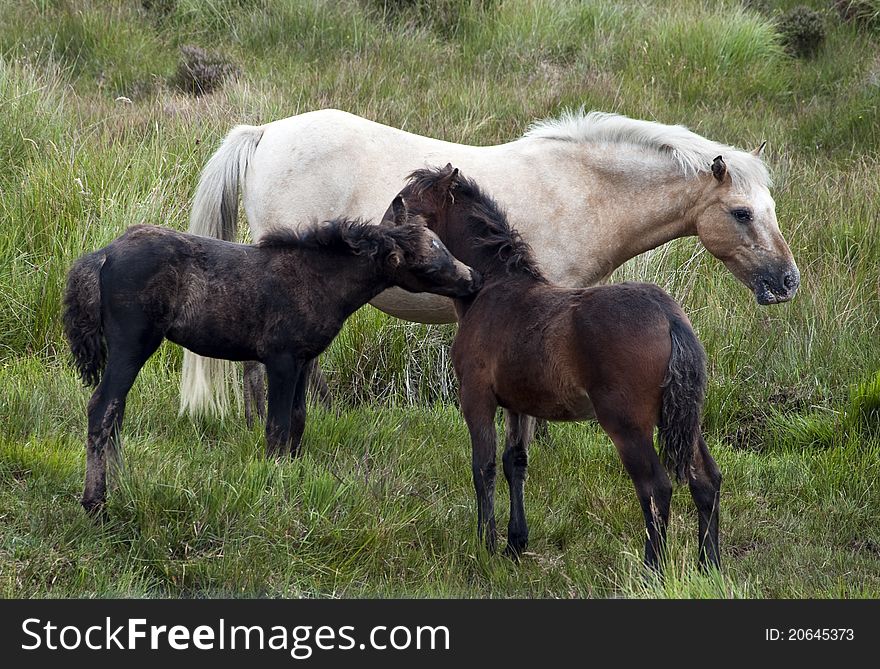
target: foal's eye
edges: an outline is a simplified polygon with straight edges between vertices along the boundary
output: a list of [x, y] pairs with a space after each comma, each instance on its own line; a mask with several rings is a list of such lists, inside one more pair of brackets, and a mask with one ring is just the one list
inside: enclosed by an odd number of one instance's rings
[[749, 209], [743, 208], [738, 208], [731, 211], [731, 215], [739, 222], [743, 223], [747, 223], [752, 221], [752, 213]]

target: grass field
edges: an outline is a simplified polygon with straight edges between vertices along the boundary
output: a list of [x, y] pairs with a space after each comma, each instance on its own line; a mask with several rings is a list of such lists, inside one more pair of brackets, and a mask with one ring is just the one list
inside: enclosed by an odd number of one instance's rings
[[[813, 60], [787, 56], [775, 27], [776, 17], [797, 2], [769, 2], [763, 15], [736, 2], [425, 1], [408, 3], [256, 0], [0, 1], [0, 531], [0, 597], [255, 595], [313, 596], [880, 597], [880, 51], [880, 31], [869, 24], [844, 23], [825, 1], [805, 3], [824, 12], [827, 42]], [[690, 127], [708, 137], [750, 148], [766, 138], [780, 224], [803, 274], [800, 292], [792, 303], [765, 308], [693, 239], [681, 240], [629, 263], [613, 277], [655, 280], [684, 304], [710, 356], [710, 384], [705, 415], [707, 440], [723, 471], [722, 573], [703, 576], [695, 570], [696, 519], [687, 489], [675, 491], [666, 582], [646, 580], [639, 569], [644, 527], [633, 489], [607, 437], [593, 424], [554, 424], [551, 444], [534, 445], [525, 502], [531, 527], [530, 553], [517, 565], [478, 546], [466, 431], [455, 405], [455, 385], [445, 352], [454, 329], [408, 324], [367, 307], [352, 318], [323, 361], [338, 399], [335, 409], [310, 412], [302, 459], [281, 464], [262, 459], [262, 433], [244, 427], [238, 415], [224, 422], [176, 416], [181, 351], [166, 343], [146, 367], [130, 397], [124, 434], [126, 470], [109, 500], [110, 523], [96, 527], [80, 509], [87, 393], [74, 377], [60, 329], [59, 304], [66, 269], [74, 258], [109, 241], [131, 223], [150, 222], [186, 229], [189, 201], [204, 163], [234, 123], [259, 123], [321, 107], [334, 106], [419, 133], [474, 144], [507, 141], [520, 135], [530, 121], [581, 105]], [[172, 86], [182, 44], [217, 49], [239, 67], [240, 75], [209, 95], [193, 98]], [[507, 527], [507, 487], [498, 484], [499, 527]]]

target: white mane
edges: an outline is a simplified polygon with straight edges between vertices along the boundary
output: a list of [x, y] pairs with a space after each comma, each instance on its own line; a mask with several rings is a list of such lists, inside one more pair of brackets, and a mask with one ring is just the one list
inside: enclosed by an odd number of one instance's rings
[[580, 111], [565, 111], [559, 118], [538, 121], [532, 124], [524, 136], [582, 142], [625, 143], [653, 149], [671, 157], [680, 172], [687, 177], [710, 171], [715, 156], [722, 156], [735, 187], [745, 189], [755, 186], [770, 186], [770, 178], [767, 168], [761, 159], [751, 153], [704, 138], [681, 125], [667, 125], [650, 121], [633, 119], [622, 115], [595, 111], [587, 113]]

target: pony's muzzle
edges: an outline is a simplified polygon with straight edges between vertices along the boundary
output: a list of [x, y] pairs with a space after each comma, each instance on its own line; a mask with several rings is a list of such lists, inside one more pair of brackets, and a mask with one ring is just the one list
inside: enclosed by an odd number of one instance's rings
[[754, 288], [754, 293], [759, 304], [764, 305], [780, 303], [790, 301], [796, 294], [800, 284], [800, 273], [796, 266], [792, 265], [788, 268], [773, 274], [767, 274], [757, 277]]
[[470, 267], [471, 279], [471, 292], [474, 293], [478, 292], [482, 287], [483, 283], [483, 279], [481, 274], [476, 270]]

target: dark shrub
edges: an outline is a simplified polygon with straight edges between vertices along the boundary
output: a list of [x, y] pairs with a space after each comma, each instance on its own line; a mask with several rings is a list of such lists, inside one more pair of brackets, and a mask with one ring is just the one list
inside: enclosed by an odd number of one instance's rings
[[876, 28], [880, 27], [880, 0], [835, 0], [831, 3], [842, 21], [855, 23], [861, 27]]
[[364, 0], [367, 6], [384, 17], [390, 23], [411, 23], [447, 35], [455, 35], [470, 21], [478, 18], [481, 13], [491, 11], [499, 0]]
[[170, 15], [176, 8], [176, 0], [142, 0], [141, 4], [144, 10], [162, 17]]
[[781, 16], [777, 25], [777, 29], [781, 36], [786, 50], [793, 56], [807, 58], [815, 56], [824, 44], [826, 33], [823, 17], [820, 13], [805, 6], [801, 5], [793, 8]]
[[237, 77], [240, 72], [238, 66], [219, 54], [207, 51], [199, 47], [191, 45], [181, 46], [181, 58], [173, 82], [175, 87], [189, 94], [197, 96], [209, 93], [215, 90], [227, 79]]

